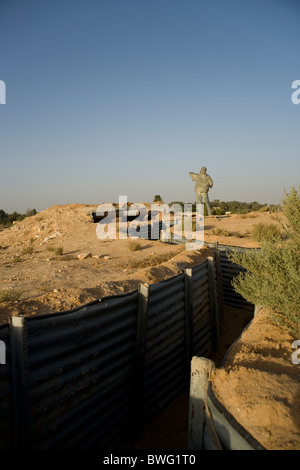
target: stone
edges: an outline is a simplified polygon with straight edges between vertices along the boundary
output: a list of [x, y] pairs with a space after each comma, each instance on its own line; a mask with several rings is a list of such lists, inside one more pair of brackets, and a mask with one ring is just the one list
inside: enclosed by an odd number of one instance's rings
[[78, 259], [81, 260], [82, 260], [92, 257], [92, 253], [88, 252], [90, 253], [81, 253], [78, 255]]

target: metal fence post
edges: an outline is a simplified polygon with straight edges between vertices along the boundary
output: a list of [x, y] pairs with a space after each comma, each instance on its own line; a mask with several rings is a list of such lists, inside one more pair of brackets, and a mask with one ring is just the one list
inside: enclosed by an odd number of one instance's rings
[[136, 364], [135, 387], [135, 401], [134, 405], [136, 408], [136, 433], [139, 434], [143, 423], [144, 396], [145, 380], [145, 360], [146, 356], [147, 334], [148, 315], [149, 293], [149, 286], [141, 283], [140, 282], [138, 290], [137, 326], [136, 345]]
[[217, 313], [217, 298], [216, 281], [216, 277], [215, 262], [213, 257], [207, 257], [208, 264], [208, 268], [209, 290], [210, 316], [211, 320], [212, 340], [212, 346], [213, 350], [217, 350], [218, 343], [219, 325]]
[[14, 431], [15, 445], [16, 449], [24, 449], [29, 440], [30, 427], [29, 422], [29, 401], [28, 397], [29, 393], [28, 386], [28, 361], [27, 338], [27, 331], [25, 318], [21, 316], [19, 317], [13, 316], [10, 320], [10, 332], [11, 354], [12, 382], [13, 415], [14, 425]]

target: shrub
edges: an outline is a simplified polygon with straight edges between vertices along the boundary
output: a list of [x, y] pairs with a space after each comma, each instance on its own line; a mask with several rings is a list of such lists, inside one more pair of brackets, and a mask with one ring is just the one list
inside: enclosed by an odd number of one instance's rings
[[270, 223], [259, 223], [255, 225], [254, 226], [252, 230], [252, 238], [253, 240], [258, 242], [267, 241], [276, 241], [280, 240], [281, 236], [281, 232], [279, 227], [277, 225]]
[[142, 246], [139, 240], [135, 240], [133, 239], [128, 241], [128, 246], [131, 252], [132, 251], [138, 251]]
[[47, 251], [52, 252], [58, 256], [61, 256], [63, 253], [64, 252], [63, 247], [55, 247], [50, 245], [46, 247]]
[[237, 252], [229, 254], [231, 261], [245, 268], [246, 272], [240, 274], [232, 280], [234, 289], [248, 301], [255, 305], [260, 305], [270, 309], [272, 318], [275, 323], [284, 327], [296, 338], [300, 338], [300, 292], [299, 288], [300, 282], [300, 194], [293, 188], [290, 193], [286, 193], [282, 208], [287, 220], [286, 224], [282, 226], [284, 236], [278, 240], [262, 239], [261, 250]]
[[222, 235], [227, 237], [232, 236], [232, 233], [227, 231], [228, 230], [225, 230], [221, 228], [216, 228], [218, 229], [213, 229], [212, 232], [214, 235], [218, 235], [220, 236]]
[[10, 302], [14, 301], [19, 300], [20, 297], [22, 293], [22, 291], [16, 290], [0, 290], [0, 303], [6, 302]]
[[268, 212], [270, 210], [268, 205], [266, 205], [262, 206], [259, 210], [259, 212]]
[[238, 238], [244, 238], [249, 236], [250, 234], [250, 232], [249, 231], [245, 231], [244, 233], [239, 232], [235, 232], [234, 235]]
[[27, 255], [33, 254], [34, 250], [32, 246], [27, 246], [29, 247], [24, 247], [21, 253], [21, 255], [25, 255], [29, 254]]

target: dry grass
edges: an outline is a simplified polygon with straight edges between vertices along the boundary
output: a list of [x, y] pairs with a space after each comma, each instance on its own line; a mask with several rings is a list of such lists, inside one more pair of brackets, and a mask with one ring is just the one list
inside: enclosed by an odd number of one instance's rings
[[58, 256], [59, 256], [63, 255], [64, 251], [63, 247], [56, 247], [52, 246], [48, 246], [46, 247], [47, 251], [51, 252]]
[[142, 245], [140, 241], [139, 240], [135, 240], [133, 239], [128, 241], [128, 247], [130, 251], [137, 251], [141, 249]]
[[224, 236], [228, 237], [233, 236], [233, 233], [221, 228], [216, 228], [218, 229], [213, 229], [212, 232], [214, 235], [220, 236]]
[[21, 295], [22, 295], [22, 291], [18, 290], [0, 290], [0, 303], [18, 301]]
[[28, 247], [24, 247], [21, 253], [21, 255], [30, 255], [34, 253], [34, 250], [32, 246], [26, 246]]
[[277, 225], [270, 223], [262, 224], [264, 223], [259, 223], [254, 226], [252, 232], [252, 239], [259, 242], [266, 241], [278, 241], [280, 238], [281, 234], [280, 229]]

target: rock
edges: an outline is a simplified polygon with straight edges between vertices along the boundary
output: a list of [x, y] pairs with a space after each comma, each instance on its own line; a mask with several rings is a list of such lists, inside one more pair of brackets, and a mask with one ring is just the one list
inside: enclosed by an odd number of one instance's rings
[[86, 258], [92, 257], [92, 253], [88, 252], [90, 253], [81, 253], [78, 255], [78, 259], [82, 260], [84, 259], [88, 259]]

